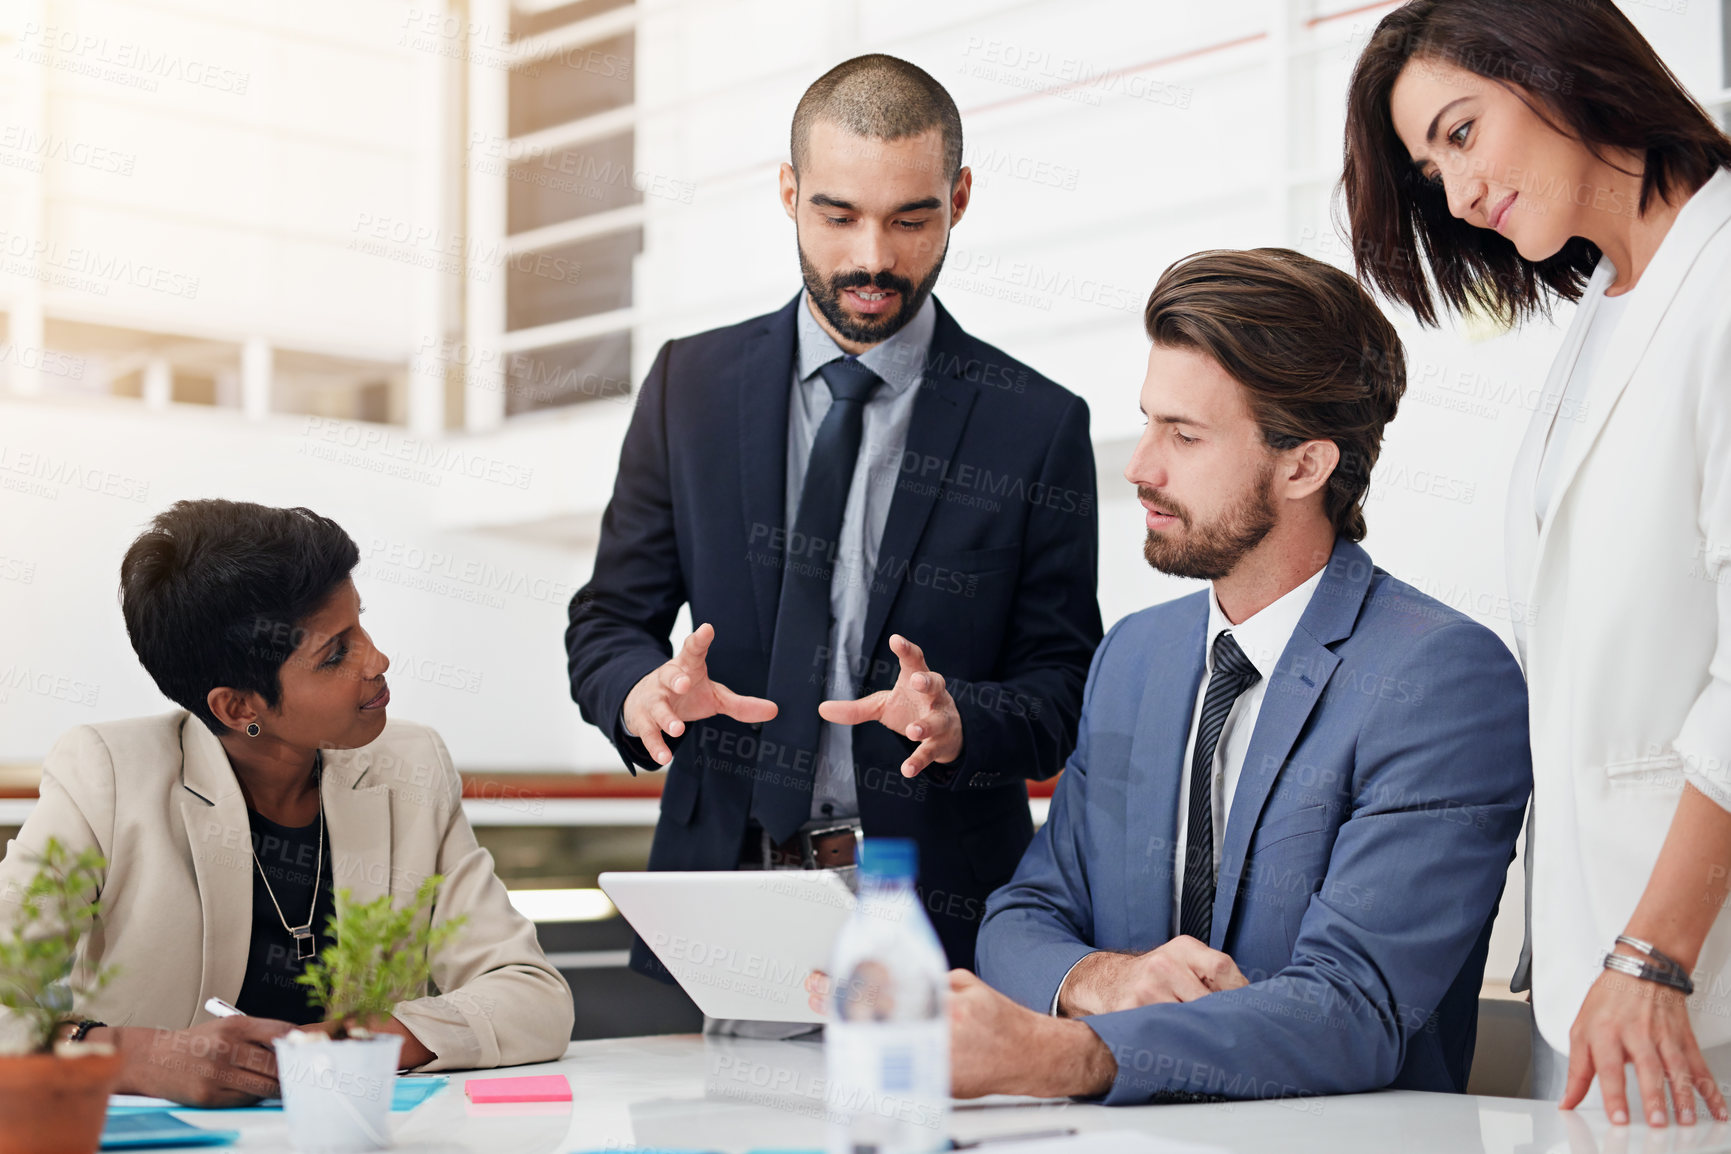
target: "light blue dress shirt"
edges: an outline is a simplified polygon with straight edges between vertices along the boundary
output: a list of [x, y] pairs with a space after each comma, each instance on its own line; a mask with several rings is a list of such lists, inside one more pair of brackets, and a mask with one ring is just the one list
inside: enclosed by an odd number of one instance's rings
[[[832, 629], [826, 699], [855, 698], [867, 672], [860, 650], [880, 543], [897, 486], [908, 431], [927, 361], [935, 323], [935, 303], [929, 296], [906, 326], [857, 358], [884, 381], [864, 407], [861, 445], [844, 514], [831, 588]], [[846, 354], [813, 316], [809, 294], [804, 294], [797, 312], [795, 365], [788, 419], [785, 507], [787, 525], [795, 524], [813, 441], [833, 399], [819, 369]], [[813, 819], [856, 817], [858, 810], [850, 726], [822, 724], [811, 813]]]

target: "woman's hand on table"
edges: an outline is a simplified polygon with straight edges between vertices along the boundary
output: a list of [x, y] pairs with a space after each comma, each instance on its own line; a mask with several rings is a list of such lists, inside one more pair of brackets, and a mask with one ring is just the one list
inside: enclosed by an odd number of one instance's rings
[[[403, 1038], [403, 1043], [399, 1057], [399, 1070], [413, 1070], [432, 1061], [438, 1056], [429, 1049], [399, 1020], [393, 1016], [371, 1026], [372, 1032], [394, 1034]], [[300, 1027], [303, 1031], [323, 1033], [334, 1036], [338, 1027], [338, 1022], [329, 1020]]]
[[1713, 1118], [1722, 1122], [1730, 1118], [1723, 1096], [1699, 1048], [1688, 1017], [1686, 999], [1680, 991], [1610, 970], [1597, 978], [1570, 1029], [1568, 1077], [1560, 1108], [1571, 1111], [1584, 1099], [1596, 1076], [1608, 1119], [1615, 1125], [1627, 1124], [1630, 1114], [1625, 1085], [1625, 1063], [1634, 1063], [1640, 1091], [1642, 1113], [1650, 1127], [1665, 1128], [1669, 1118], [1665, 1089], [1669, 1085], [1678, 1123], [1691, 1126], [1696, 1120], [1695, 1097], [1700, 1094]]
[[279, 1093], [272, 1041], [296, 1028], [290, 1023], [253, 1017], [239, 1016], [216, 1019], [182, 1030], [141, 1027], [102, 1027], [91, 1030], [86, 1040], [111, 1044], [123, 1055], [123, 1069], [116, 1091], [162, 1098], [192, 1106], [218, 1108], [246, 1106]]
[[[1582, 1101], [1597, 1076], [1607, 1115], [1614, 1124], [1625, 1124], [1630, 1117], [1624, 1064], [1634, 1063], [1641, 1094], [1641, 1112], [1655, 1128], [1668, 1124], [1665, 1085], [1669, 1084], [1678, 1122], [1686, 1126], [1695, 1122], [1695, 1094], [1704, 1098], [1713, 1117], [1722, 1122], [1729, 1119], [1724, 1097], [1702, 1055], [1689, 1020], [1685, 994], [1664, 985], [1610, 970], [1599, 975], [1578, 1011], [1569, 1036], [1569, 1072], [1561, 1107], [1570, 1110]], [[1731, 813], [1690, 783], [1685, 785], [1656, 864], [1624, 933], [1628, 938], [1656, 945], [1686, 973], [1694, 970], [1700, 951], [1731, 891]], [[1638, 959], [1644, 952], [1619, 942], [1615, 951]]]

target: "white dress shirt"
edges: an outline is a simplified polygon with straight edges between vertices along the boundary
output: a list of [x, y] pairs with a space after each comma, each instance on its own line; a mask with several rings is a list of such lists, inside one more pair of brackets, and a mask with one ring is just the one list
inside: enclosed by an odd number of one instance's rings
[[1538, 524], [1542, 526], [1554, 501], [1555, 490], [1573, 427], [1584, 419], [1587, 391], [1597, 366], [1608, 354], [1619, 323], [1637, 290], [1630, 290], [1617, 297], [1603, 296], [1596, 301], [1596, 310], [1589, 320], [1582, 346], [1554, 415], [1547, 437], [1534, 490], [1535, 513]]
[[1182, 766], [1177, 806], [1176, 853], [1173, 876], [1173, 935], [1179, 932], [1186, 855], [1190, 778], [1202, 709], [1213, 670], [1213, 646], [1220, 633], [1230, 631], [1235, 642], [1262, 676], [1237, 698], [1225, 722], [1215, 750], [1213, 769], [1213, 864], [1217, 873], [1234, 794], [1267, 689], [1282, 655], [1322, 579], [1325, 569], [1320, 569], [1311, 578], [1243, 622], [1233, 626], [1223, 611], [1211, 585], [1209, 595], [1209, 623], [1205, 641], [1205, 671], [1198, 689]]

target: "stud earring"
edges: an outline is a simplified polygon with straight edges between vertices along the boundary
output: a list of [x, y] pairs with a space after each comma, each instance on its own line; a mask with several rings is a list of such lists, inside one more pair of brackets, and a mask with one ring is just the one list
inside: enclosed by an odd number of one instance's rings
[[246, 730], [247, 736], [255, 738], [260, 735], [261, 730], [257, 722], [247, 724]]

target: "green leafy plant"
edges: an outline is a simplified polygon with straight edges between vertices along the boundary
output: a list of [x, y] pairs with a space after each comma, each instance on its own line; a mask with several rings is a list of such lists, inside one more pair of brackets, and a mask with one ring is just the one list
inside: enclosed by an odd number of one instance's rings
[[432, 925], [431, 910], [442, 875], [432, 875], [422, 882], [412, 900], [400, 909], [394, 907], [388, 894], [365, 904], [355, 904], [348, 889], [339, 890], [327, 929], [333, 940], [296, 980], [311, 989], [311, 999], [337, 1027], [333, 1036], [344, 1039], [389, 1017], [396, 1004], [421, 995], [429, 978], [431, 956], [467, 919], [460, 917]]
[[76, 1002], [97, 992], [113, 978], [114, 967], [97, 968], [75, 976], [77, 945], [101, 914], [100, 902], [96, 900], [106, 862], [94, 848], [74, 854], [56, 839], [50, 839], [39, 859], [39, 870], [18, 896], [18, 914], [9, 935], [0, 939], [0, 1005], [27, 1024], [26, 1052], [48, 1052], [56, 1026], [70, 1017]]

